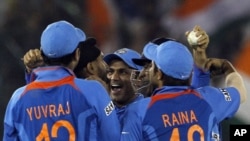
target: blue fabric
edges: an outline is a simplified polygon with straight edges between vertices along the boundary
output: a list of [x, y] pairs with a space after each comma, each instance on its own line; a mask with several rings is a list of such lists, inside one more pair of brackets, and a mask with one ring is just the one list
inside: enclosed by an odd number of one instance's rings
[[29, 84], [31, 81], [31, 73], [28, 73], [25, 69], [25, 80], [26, 84]]
[[[92, 80], [77, 79], [71, 71], [65, 68], [58, 66], [54, 66], [52, 67], [44, 67], [33, 70], [36, 76], [36, 79], [28, 84], [16, 90], [13, 94], [8, 104], [5, 115], [4, 122], [4, 134], [3, 141], [9, 141], [24, 140], [24, 141], [40, 139], [41, 140], [45, 139], [45, 137], [58, 140], [69, 140], [69, 138], [77, 140], [101, 140], [108, 141], [113, 140], [118, 141], [120, 138], [120, 128], [114, 105], [109, 97], [107, 92], [99, 82]], [[111, 131], [113, 132], [107, 132], [107, 130]]]
[[192, 88], [197, 88], [205, 86], [209, 86], [210, 84], [210, 72], [208, 71], [206, 72], [199, 68], [195, 65], [194, 65], [193, 69], [192, 82], [191, 84]]
[[[143, 140], [153, 141], [177, 139], [178, 138], [183, 141], [188, 140], [187, 137], [192, 137], [195, 141], [196, 139], [200, 140], [200, 136], [204, 131], [204, 136], [201, 137], [205, 140], [212, 140], [212, 133], [219, 132], [218, 126], [221, 121], [225, 119], [234, 115], [239, 107], [240, 102], [240, 98], [239, 93], [235, 88], [228, 88], [222, 89], [216, 88], [209, 86], [195, 89], [189, 93], [179, 95], [176, 93], [185, 91], [189, 89], [189, 87], [169, 87], [165, 86], [154, 91], [154, 96], [138, 101], [130, 105], [126, 111], [125, 116], [124, 123], [125, 123], [122, 129], [121, 140], [124, 141], [130, 140], [145, 141]], [[190, 130], [197, 131], [193, 134]], [[177, 136], [172, 136], [174, 134]]]
[[193, 59], [192, 55], [186, 46], [176, 41], [167, 41], [163, 43], [156, 47], [156, 45], [152, 43], [147, 44], [144, 48], [143, 51], [144, 55], [151, 60], [153, 60], [156, 64], [159, 69], [165, 74], [171, 76], [175, 78], [184, 80], [189, 78], [190, 75], [192, 71], [194, 62]]
[[109, 64], [115, 59], [120, 59], [124, 61], [124, 63], [125, 63], [130, 67], [137, 70], [141, 70], [142, 68], [142, 66], [137, 65], [131, 60], [134, 59], [140, 59], [141, 57], [141, 55], [137, 52], [131, 49], [127, 48], [123, 48], [118, 50], [113, 53], [105, 55], [105, 57], [103, 58], [106, 63]]
[[150, 42], [146, 44], [143, 49], [143, 53], [147, 59], [151, 60], [155, 59], [155, 55], [157, 54], [157, 50], [155, 49], [159, 46], [157, 44]]
[[120, 122], [121, 127], [122, 127], [124, 126], [122, 125], [127, 123], [124, 123], [125, 113], [127, 109], [131, 104], [140, 100], [144, 99], [144, 96], [141, 94], [137, 94], [137, 96], [131, 103], [126, 105], [122, 107], [116, 107], [116, 111], [118, 118]]
[[47, 57], [52, 58], [59, 58], [63, 56], [67, 55], [73, 52], [77, 47], [79, 43], [79, 42], [84, 41], [86, 40], [86, 36], [84, 32], [80, 29], [75, 27], [70, 23], [66, 21], [57, 21], [59, 22], [55, 22], [47, 26], [45, 30], [42, 32], [40, 44], [41, 44], [41, 48], [43, 52]]

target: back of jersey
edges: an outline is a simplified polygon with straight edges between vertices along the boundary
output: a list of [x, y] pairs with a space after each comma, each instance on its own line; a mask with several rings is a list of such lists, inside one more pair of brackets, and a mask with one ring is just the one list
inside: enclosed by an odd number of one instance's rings
[[[29, 141], [44, 141], [42, 140], [51, 141], [61, 141], [65, 140], [69, 141], [82, 140], [87, 140], [90, 132], [89, 130], [90, 124], [88, 116], [92, 112], [91, 107], [86, 100], [82, 93], [75, 87], [73, 82], [74, 78], [73, 75], [65, 78], [58, 81], [46, 82], [33, 82], [26, 86], [21, 93], [16, 92], [18, 95], [18, 97], [13, 96], [13, 97], [9, 105], [9, 113], [5, 113], [14, 121], [14, 125], [17, 130], [15, 134], [17, 134], [19, 140]], [[12, 128], [6, 129], [7, 125], [5, 128], [6, 132], [13, 130]], [[11, 106], [13, 103], [13, 107]]]
[[157, 94], [151, 98], [151, 101], [148, 108], [143, 121], [143, 128], [142, 126], [143, 133], [143, 137], [145, 141], [152, 140], [167, 141], [165, 140], [174, 141], [200, 141], [209, 140], [212, 131], [211, 130], [215, 123], [215, 119], [211, 108], [208, 103], [196, 94], [188, 92], [182, 92], [184, 93], [172, 94]]

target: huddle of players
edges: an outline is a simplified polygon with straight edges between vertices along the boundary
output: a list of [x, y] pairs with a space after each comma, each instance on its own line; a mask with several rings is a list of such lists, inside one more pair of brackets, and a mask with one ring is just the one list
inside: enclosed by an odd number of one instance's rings
[[[219, 140], [220, 136], [219, 124], [222, 120], [232, 117], [238, 109], [240, 104], [246, 100], [246, 90], [241, 77], [228, 60], [213, 58], [207, 58], [206, 51], [209, 41], [207, 34], [199, 26], [195, 26], [193, 30], [197, 31], [197, 36], [202, 35], [197, 45], [191, 46], [193, 54], [181, 43], [173, 39], [165, 38], [157, 38], [144, 45], [142, 56], [135, 51], [127, 48], [120, 49], [113, 53], [105, 55], [98, 49], [94, 38], [87, 38], [84, 32], [66, 21], [59, 21], [51, 24], [43, 31], [41, 38], [41, 48], [28, 51], [23, 57], [27, 72], [26, 77], [27, 85], [16, 90], [10, 100], [6, 110], [4, 122], [4, 135], [3, 140], [106, 140], [122, 140], [126, 141], [147, 140]], [[147, 74], [151, 84], [139, 92], [135, 92], [135, 85], [130, 81], [131, 70], [141, 70], [140, 78]], [[225, 88], [217, 88], [209, 85], [211, 75], [226, 75]]]

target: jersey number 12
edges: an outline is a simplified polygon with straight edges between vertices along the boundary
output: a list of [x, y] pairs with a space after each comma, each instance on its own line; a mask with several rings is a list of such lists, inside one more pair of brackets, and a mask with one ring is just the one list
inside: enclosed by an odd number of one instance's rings
[[[56, 122], [55, 122], [52, 127], [51, 130], [51, 137], [53, 138], [57, 138], [58, 134], [57, 133], [59, 128], [62, 127], [66, 128], [68, 130], [69, 134], [69, 139], [67, 140], [71, 141], [75, 141], [76, 137], [74, 128], [73, 127], [70, 122], [69, 122], [65, 120], [60, 120]], [[36, 138], [36, 141], [50, 141], [50, 138], [49, 131], [47, 123], [43, 123], [42, 129], [41, 130], [39, 134]]]

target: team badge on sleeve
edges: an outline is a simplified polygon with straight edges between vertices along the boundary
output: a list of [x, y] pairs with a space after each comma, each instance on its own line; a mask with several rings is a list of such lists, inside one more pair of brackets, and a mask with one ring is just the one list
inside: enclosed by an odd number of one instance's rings
[[231, 97], [229, 93], [226, 89], [219, 89], [222, 93], [224, 96], [226, 101], [231, 101]]
[[115, 108], [115, 106], [111, 100], [110, 103], [106, 106], [104, 110], [106, 115], [109, 116]]

